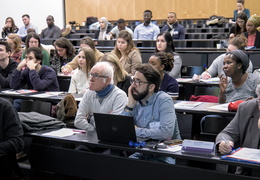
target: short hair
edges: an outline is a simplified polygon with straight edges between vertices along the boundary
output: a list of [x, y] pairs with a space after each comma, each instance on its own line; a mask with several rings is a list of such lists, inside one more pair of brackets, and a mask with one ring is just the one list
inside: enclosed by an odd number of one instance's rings
[[22, 15], [22, 19], [24, 17], [26, 17], [30, 19], [30, 16], [27, 14]]
[[47, 18], [49, 17], [53, 18], [51, 19], [54, 20], [54, 17], [52, 15], [48, 15]]
[[[171, 52], [171, 53], [175, 52], [175, 48], [172, 36], [171, 36], [170, 32], [161, 32], [157, 35], [157, 39], [159, 36], [164, 36], [164, 38], [167, 44], [165, 52]], [[158, 50], [156, 46], [156, 52], [160, 51]]]
[[31, 47], [26, 50], [26, 54], [28, 54], [32, 52], [35, 56], [36, 60], [41, 60], [42, 61], [44, 56], [41, 49], [38, 47]]
[[[66, 53], [68, 58], [73, 58], [75, 55], [75, 49], [72, 44], [67, 38], [63, 37], [62, 37], [58, 39], [54, 42], [54, 45], [55, 49], [57, 45], [58, 47], [66, 49]], [[59, 55], [56, 51], [56, 54], [59, 58]]]
[[154, 68], [150, 65], [148, 64], [142, 64], [136, 68], [136, 72], [137, 71], [143, 74], [149, 84], [154, 84], [155, 86], [154, 92], [158, 92], [158, 91], [160, 87], [161, 82], [161, 78], [159, 72]]
[[243, 6], [245, 2], [243, 1], [245, 0], [237, 0], [237, 3], [241, 3]]
[[13, 40], [14, 45], [15, 43], [15, 47], [14, 51], [17, 52], [21, 50], [22, 41], [21, 40], [20, 36], [16, 34], [9, 34], [8, 37], [9, 39]]
[[125, 20], [121, 18], [117, 21], [117, 24], [125, 24]]
[[170, 12], [167, 14], [174, 14], [177, 19], [177, 14], [174, 12]]
[[11, 52], [11, 46], [5, 41], [0, 41], [0, 45], [1, 45], [5, 46], [6, 50], [6, 52]]
[[171, 71], [174, 65], [173, 66], [174, 59], [173, 54], [169, 52], [168, 53], [164, 52], [158, 52], [151, 55], [157, 57], [160, 61], [161, 65], [164, 65], [164, 69], [162, 70], [167, 71]]
[[96, 64], [96, 59], [95, 54], [93, 50], [89, 48], [81, 48], [81, 51], [83, 51], [86, 59], [86, 68], [85, 70], [88, 78], [88, 73], [89, 73], [91, 68]]
[[92, 39], [92, 38], [89, 37], [85, 37], [80, 40], [80, 44], [87, 44], [95, 53], [96, 50], [94, 42]]
[[97, 62], [92, 68], [92, 69], [95, 68], [102, 68], [102, 74], [100, 75], [105, 76], [106, 76], [110, 78], [111, 78], [111, 80], [110, 84], [113, 84], [114, 73], [113, 68], [109, 63], [110, 62]]
[[148, 10], [146, 10], [142, 13], [149, 12], [152, 16], [152, 11], [147, 9]]
[[230, 44], [237, 47], [239, 50], [245, 50], [245, 47], [247, 47], [246, 38], [243, 36], [237, 36], [235, 37], [231, 39], [230, 38], [229, 44]]

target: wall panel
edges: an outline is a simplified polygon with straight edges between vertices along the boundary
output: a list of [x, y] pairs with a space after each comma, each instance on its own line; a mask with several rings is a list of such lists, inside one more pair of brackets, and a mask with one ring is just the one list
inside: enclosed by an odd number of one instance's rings
[[[103, 16], [107, 17], [110, 20], [116, 20], [120, 18], [123, 18], [127, 20], [143, 20], [143, 12], [146, 8], [152, 10], [153, 14], [153, 19], [166, 19], [168, 12], [173, 11], [177, 13], [178, 19], [208, 18], [214, 14], [223, 16], [228, 18], [233, 16], [233, 12], [236, 7], [236, 0], [140, 0], [76, 0], [65, 0], [66, 10], [66, 22], [71, 20], [75, 20], [80, 23], [85, 20], [87, 16], [95, 16], [99, 18]], [[246, 0], [246, 8], [250, 9], [252, 14], [256, 13], [260, 15], [260, 0]]]

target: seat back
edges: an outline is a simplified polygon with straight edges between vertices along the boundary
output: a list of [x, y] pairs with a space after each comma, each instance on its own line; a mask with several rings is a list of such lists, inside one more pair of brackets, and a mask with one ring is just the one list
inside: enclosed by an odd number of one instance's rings
[[204, 71], [204, 67], [202, 66], [187, 66], [186, 69], [186, 73], [183, 74], [182, 77], [186, 77], [190, 78], [193, 77], [194, 74], [200, 75]]
[[214, 142], [217, 135], [230, 123], [231, 119], [219, 116], [206, 116], [201, 120], [200, 124], [201, 128], [200, 135], [200, 140], [210, 141]]
[[40, 113], [46, 115], [50, 116], [51, 115], [51, 111], [52, 105], [50, 102], [36, 101], [22, 101], [21, 104], [21, 112], [30, 112], [32, 111]]
[[197, 86], [196, 85], [194, 94], [195, 96], [204, 95], [208, 95], [217, 96], [218, 98], [219, 94], [219, 87], [217, 86]]
[[192, 115], [190, 114], [184, 114], [176, 113], [178, 124], [180, 132], [181, 138], [184, 139], [192, 139]]

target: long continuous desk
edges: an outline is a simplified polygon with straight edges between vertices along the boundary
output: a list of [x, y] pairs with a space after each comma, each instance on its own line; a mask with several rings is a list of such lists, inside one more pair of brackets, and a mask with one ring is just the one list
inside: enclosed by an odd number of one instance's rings
[[[171, 179], [180, 179], [184, 180], [197, 179], [209, 179], [213, 180], [226, 179], [232, 180], [259, 179], [256, 177], [249, 177], [218, 171], [214, 168], [217, 164], [226, 165], [240, 166], [254, 169], [259, 172], [260, 166], [251, 164], [242, 163], [220, 160], [217, 156], [211, 157], [202, 155], [184, 154], [180, 151], [176, 152], [168, 152], [160, 150], [142, 149], [137, 149], [126, 146], [115, 144], [103, 143], [98, 141], [95, 132], [88, 132], [85, 134], [81, 133], [61, 138], [57, 137], [49, 137], [42, 135], [42, 131], [37, 133], [32, 133], [27, 135], [34, 139], [31, 145], [31, 164], [32, 178], [36, 180], [40, 172], [47, 172], [58, 175], [66, 175], [90, 179]], [[103, 154], [86, 151], [74, 150], [80, 145], [88, 146], [99, 148], [109, 149], [114, 152], [117, 151], [140, 152], [157, 155], [166, 156], [170, 156], [176, 159], [176, 165], [170, 165], [162, 163], [131, 159], [109, 154]], [[191, 161], [196, 163], [194, 164], [204, 164], [205, 168], [189, 165]]]

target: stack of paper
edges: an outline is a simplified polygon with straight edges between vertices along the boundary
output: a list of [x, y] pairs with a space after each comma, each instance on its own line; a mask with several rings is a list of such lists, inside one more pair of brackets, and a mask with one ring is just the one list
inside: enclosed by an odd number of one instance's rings
[[176, 108], [180, 108], [178, 109], [185, 108], [193, 108], [197, 106], [198, 106], [204, 102], [189, 101], [180, 101], [182, 102], [178, 102], [173, 106]]

